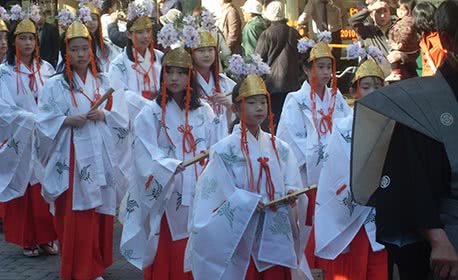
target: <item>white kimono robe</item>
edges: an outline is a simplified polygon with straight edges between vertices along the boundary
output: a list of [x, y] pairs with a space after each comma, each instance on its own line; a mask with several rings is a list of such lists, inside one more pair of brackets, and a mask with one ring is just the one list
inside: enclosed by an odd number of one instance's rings
[[[126, 259], [135, 266], [141, 269], [146, 267], [153, 263], [155, 257], [159, 239], [161, 218], [165, 212], [173, 241], [189, 237], [188, 224], [190, 220], [196, 180], [196, 175], [200, 174], [203, 168], [199, 163], [187, 167], [185, 171], [175, 174], [177, 166], [184, 160], [194, 158], [193, 153], [184, 153], [182, 144], [183, 136], [182, 129], [185, 123], [185, 111], [181, 109], [171, 98], [166, 107], [165, 127], [174, 145], [171, 145], [161, 123], [162, 108], [154, 101], [147, 105], [139, 114], [134, 123], [136, 133], [133, 147], [136, 170], [136, 176], [131, 182], [125, 197], [125, 208], [121, 208], [120, 218], [124, 221], [121, 243], [121, 252]], [[202, 106], [189, 112], [188, 118], [196, 146], [196, 155], [202, 151], [207, 150], [217, 141], [216, 127], [212, 121], [215, 117], [209, 105], [203, 102]]]
[[[33, 185], [39, 182], [39, 173], [33, 164], [34, 154], [34, 135], [37, 107], [37, 98], [42, 95], [43, 82], [54, 73], [54, 69], [49, 63], [42, 61], [40, 72], [42, 80], [36, 71], [34, 75], [36, 90], [32, 91], [29, 86], [31, 72], [25, 65], [21, 64], [20, 67], [19, 82], [17, 78], [16, 66], [5, 64], [0, 65], [0, 159], [0, 202], [8, 201], [22, 196], [25, 192], [29, 183]], [[33, 69], [37, 70], [37, 64], [35, 60]]]
[[[109, 71], [110, 86], [116, 91], [124, 91], [129, 90], [141, 95], [142, 91], [150, 89], [144, 87], [144, 76], [134, 69], [134, 62], [129, 59], [125, 50], [115, 58], [111, 63]], [[150, 81], [151, 90], [159, 93], [160, 85], [160, 75], [162, 67], [161, 64], [163, 53], [158, 50], [154, 50], [155, 58], [155, 62], [152, 68], [150, 62], [151, 54], [148, 48], [143, 58], [139, 53], [138, 59], [141, 67], [140, 68], [142, 72], [150, 69], [152, 70], [148, 72]]]
[[[252, 256], [258, 271], [263, 271], [277, 265], [290, 268], [294, 279], [312, 279], [304, 251], [308, 236], [305, 226], [307, 199], [306, 195], [300, 196], [295, 209], [286, 204], [278, 205], [276, 212], [269, 208], [262, 213], [255, 211], [259, 201], [268, 202], [269, 198], [266, 192], [266, 172], [260, 179], [260, 193], [254, 193], [249, 190], [246, 172], [247, 164], [240, 148], [241, 128], [236, 126], [233, 133], [213, 146], [211, 151], [210, 162], [197, 183], [191, 234], [186, 250], [185, 269], [192, 269], [194, 279], [244, 279]], [[278, 163], [271, 143], [270, 134], [261, 131], [257, 140], [251, 133], [247, 134], [249, 150], [254, 174], [255, 186], [258, 182], [258, 175], [262, 167], [257, 158], [267, 158], [273, 184], [275, 188], [275, 199], [284, 196], [290, 190], [297, 190], [303, 187], [301, 181], [297, 164], [292, 151], [286, 143], [278, 139], [276, 141], [279, 157]]]
[[[120, 54], [111, 62], [109, 74], [110, 85], [115, 91], [113, 95], [114, 103], [113, 110], [119, 113], [130, 122], [127, 130], [121, 132], [125, 137], [125, 141], [123, 141], [123, 146], [116, 151], [119, 159], [119, 169], [121, 173], [121, 178], [119, 184], [120, 189], [125, 193], [128, 187], [129, 182], [133, 180], [134, 172], [132, 144], [134, 138], [133, 127], [133, 123], [138, 114], [147, 104], [151, 103], [151, 101], [142, 97], [142, 90], [149, 90], [143, 86], [143, 76], [133, 69], [134, 63], [128, 58], [125, 50]], [[163, 53], [155, 49], [156, 60], [152, 70], [149, 74], [151, 89], [158, 93], [160, 89], [160, 75], [162, 67], [161, 64]], [[140, 65], [147, 71], [150, 67], [150, 62], [151, 54], [147, 48], [144, 59], [139, 55]]]
[[357, 205], [352, 198], [349, 181], [350, 173], [350, 158], [353, 115], [344, 118], [334, 120], [333, 132], [330, 137], [326, 152], [328, 155], [328, 159], [323, 165], [319, 181], [319, 187], [317, 193], [315, 216], [315, 236], [316, 242], [315, 253], [318, 257], [326, 259], [334, 259], [346, 249], [363, 225], [366, 232], [373, 251], [383, 250], [384, 246], [376, 242], [375, 237], [375, 208]]
[[[81, 128], [73, 128], [62, 125], [66, 117], [81, 114], [86, 114], [91, 108], [91, 101], [96, 100], [96, 80], [88, 70], [85, 84], [76, 73], [73, 77], [75, 97], [77, 101], [77, 108], [73, 105], [68, 83], [64, 79], [63, 75], [57, 75], [48, 80], [39, 101], [37, 120], [37, 128], [39, 139], [39, 157], [44, 169], [44, 177], [42, 183], [42, 194], [47, 201], [52, 204], [57, 198], [69, 188], [70, 168], [70, 149], [72, 140], [74, 144], [74, 155], [75, 163], [73, 193], [73, 210], [82, 210], [95, 209], [100, 214], [114, 215], [116, 208], [116, 181], [114, 177], [113, 165], [117, 162], [114, 152], [117, 148], [116, 144], [123, 139], [115, 136], [119, 128], [127, 127], [127, 121], [121, 117], [118, 113], [105, 110], [104, 103], [99, 108], [105, 113], [105, 121], [89, 121]], [[102, 73], [98, 73], [99, 92], [102, 96], [109, 88], [108, 80]], [[85, 93], [87, 97], [82, 94], [80, 90]]]
[[[325, 135], [319, 136], [314, 123], [311, 109], [310, 86], [306, 81], [298, 91], [289, 93], [286, 98], [283, 108], [276, 135], [290, 145], [296, 157], [301, 170], [302, 179], [306, 186], [317, 184], [323, 163], [327, 160], [328, 156], [326, 152], [326, 148], [330, 132]], [[335, 109], [332, 118], [333, 120], [347, 116], [352, 114], [352, 109], [348, 106], [339, 90], [336, 97]], [[321, 108], [327, 114], [331, 97], [331, 89], [327, 88], [323, 100], [317, 96], [316, 100], [317, 120], [319, 124], [321, 121], [321, 116], [318, 112]]]
[[[228, 120], [228, 113], [226, 107], [222, 106], [214, 105], [208, 102], [212, 107], [217, 118], [216, 117], [214, 121], [218, 124], [218, 133], [220, 140], [229, 134], [228, 125], [230, 121], [232, 123], [235, 118], [235, 114], [233, 113], [230, 114], [230, 118]], [[199, 84], [201, 98], [208, 101], [209, 97], [213, 96], [216, 89], [215, 81], [213, 73], [211, 73], [209, 81], [207, 82], [200, 73], [197, 72], [197, 80]], [[219, 74], [221, 94], [225, 95], [232, 92], [232, 90], [236, 84], [235, 82], [223, 74]], [[231, 94], [227, 98], [231, 99]]]

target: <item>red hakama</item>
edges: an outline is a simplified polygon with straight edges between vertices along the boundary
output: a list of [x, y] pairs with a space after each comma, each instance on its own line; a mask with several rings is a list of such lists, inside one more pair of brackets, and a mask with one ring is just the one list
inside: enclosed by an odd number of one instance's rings
[[161, 220], [160, 234], [159, 239], [157, 252], [153, 264], [144, 269], [144, 280], [193, 280], [192, 272], [184, 272], [184, 256], [188, 238], [175, 241], [172, 241], [172, 239], [165, 213]]
[[52, 216], [49, 210], [49, 205], [44, 199], [41, 194], [41, 184], [37, 184], [32, 186], [29, 185], [25, 193], [22, 197], [17, 198], [3, 204], [4, 208], [3, 223], [3, 228], [5, 236], [5, 241], [24, 247], [32, 247], [38, 245], [45, 244], [56, 240], [57, 236], [54, 228]]
[[[314, 255], [315, 245], [315, 236], [313, 227], [306, 249], [306, 254], [308, 263], [311, 269], [322, 269], [324, 272], [324, 280], [384, 280], [388, 279], [388, 271], [387, 254], [386, 250], [373, 252], [364, 227], [362, 227], [357, 234], [349, 246], [349, 252], [340, 254], [335, 260], [329, 260], [320, 258]], [[308, 192], [309, 206], [307, 216], [307, 224], [310, 225], [313, 219], [316, 197], [316, 189], [312, 192]]]
[[248, 280], [290, 280], [291, 278], [291, 269], [283, 266], [274, 266], [262, 272], [258, 272], [254, 262], [253, 262], [252, 258], [250, 258], [250, 262], [246, 275], [245, 279]]
[[70, 188], [57, 198], [55, 202], [55, 213], [54, 222], [57, 233], [60, 246], [61, 261], [60, 270], [60, 277], [64, 279], [75, 280], [92, 280], [97, 277], [102, 276], [106, 268], [112, 264], [112, 256], [114, 217], [98, 213], [93, 209], [81, 211], [74, 211], [72, 207], [73, 193], [74, 167], [74, 146], [72, 141], [71, 147], [70, 166]]
[[1, 203], [0, 201], [0, 220], [4, 220], [3, 219], [5, 208], [4, 203]]

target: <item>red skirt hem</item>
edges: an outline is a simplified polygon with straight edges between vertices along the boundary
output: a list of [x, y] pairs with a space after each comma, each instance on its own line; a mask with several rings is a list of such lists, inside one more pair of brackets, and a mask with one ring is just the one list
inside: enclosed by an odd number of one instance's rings
[[161, 220], [160, 233], [157, 252], [153, 264], [144, 269], [144, 280], [155, 280], [159, 279], [164, 280], [193, 280], [192, 272], [184, 272], [184, 255], [188, 238], [184, 239], [173, 241], [171, 235], [167, 219], [164, 213]]
[[54, 228], [52, 215], [49, 211], [49, 205], [41, 195], [41, 184], [37, 184], [32, 186], [29, 185], [25, 193], [22, 197], [17, 198], [3, 204], [4, 209], [3, 220], [3, 228], [5, 236], [5, 241], [11, 243], [24, 247], [30, 247], [54, 241], [58, 238]]

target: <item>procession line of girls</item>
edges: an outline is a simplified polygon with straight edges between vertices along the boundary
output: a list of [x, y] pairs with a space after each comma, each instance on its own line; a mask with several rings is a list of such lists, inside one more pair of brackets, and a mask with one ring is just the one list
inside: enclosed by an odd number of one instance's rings
[[[46, 238], [28, 237], [32, 242], [16, 241], [30, 254], [39, 254], [37, 246], [54, 254], [58, 252], [53, 241], [59, 239], [61, 259], [61, 279], [102, 279], [105, 269], [112, 264], [113, 226], [116, 209], [121, 199], [120, 216], [122, 223], [121, 253], [131, 263], [144, 271], [144, 279], [312, 279], [309, 267], [325, 269], [327, 280], [342, 273], [354, 279], [367, 279], [375, 271], [386, 270], [386, 255], [371, 233], [373, 210], [355, 205], [348, 197], [348, 155], [349, 127], [352, 112], [337, 88], [334, 57], [326, 43], [299, 42], [299, 50], [306, 58], [304, 65], [308, 80], [299, 91], [290, 93], [286, 99], [276, 137], [269, 94], [260, 73], [247, 70], [256, 68], [245, 65], [237, 84], [218, 71], [216, 50], [217, 44], [209, 31], [196, 28], [196, 43], [179, 36], [184, 46], [168, 51], [165, 55], [154, 48], [151, 18], [152, 8], [148, 3], [130, 4], [128, 19], [128, 44], [125, 50], [109, 63], [109, 80], [99, 65], [106, 57], [103, 44], [96, 45], [97, 31], [86, 21], [88, 12], [80, 9], [78, 18], [71, 17], [61, 44], [61, 71], [47, 80], [54, 73], [51, 66], [39, 60], [35, 24], [27, 18], [10, 25], [7, 63], [1, 66], [0, 79], [9, 85], [0, 91], [0, 113], [2, 145], [0, 152], [12, 160], [0, 170], [1, 177], [10, 178], [0, 192], [4, 207], [5, 236], [10, 222], [10, 207], [16, 207], [16, 221], [25, 221], [27, 232], [38, 236], [47, 233]], [[360, 66], [354, 85], [360, 96], [381, 85], [382, 75], [376, 62], [369, 60]], [[264, 204], [313, 184], [319, 184], [317, 193], [290, 199], [285, 203], [265, 208]], [[210, 150], [209, 161], [200, 161], [186, 167], [182, 162]], [[111, 86], [115, 91], [114, 95], [97, 108], [91, 108]], [[262, 131], [260, 125], [267, 118], [270, 133]], [[338, 218], [328, 210], [338, 206], [342, 208]], [[310, 240], [308, 234], [314, 215], [315, 221]], [[342, 176], [336, 179], [333, 173], [336, 169]], [[41, 207], [30, 210], [30, 206], [41, 203]], [[28, 217], [41, 212], [42, 217]], [[232, 127], [236, 117], [240, 123]]]

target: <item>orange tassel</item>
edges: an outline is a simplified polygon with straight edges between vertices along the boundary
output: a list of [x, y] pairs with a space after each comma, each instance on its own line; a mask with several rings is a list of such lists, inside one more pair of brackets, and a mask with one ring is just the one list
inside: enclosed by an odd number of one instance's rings
[[245, 97], [242, 97], [241, 106], [241, 149], [244, 156], [245, 161], [248, 165], [248, 169], [246, 170], [246, 174], [248, 181], [248, 187], [251, 192], [255, 192], [259, 193], [259, 191], [255, 189], [254, 183], [253, 170], [252, 163], [250, 157], [247, 136], [246, 118], [245, 113]]
[[274, 118], [274, 114], [272, 113], [271, 106], [271, 98], [270, 93], [267, 94], [268, 108], [268, 112], [269, 128], [271, 136], [271, 140], [272, 146], [274, 150], [276, 157], [277, 160], [280, 164], [278, 152], [276, 145], [275, 138], [275, 127], [273, 119]]
[[70, 94], [71, 94], [72, 102], [74, 107], [78, 107], [78, 106], [74, 92], [73, 83], [73, 74], [71, 69], [70, 60], [69, 49], [68, 44], [68, 40], [65, 40], [66, 46], [66, 55], [65, 68], [66, 74], [69, 80]]

